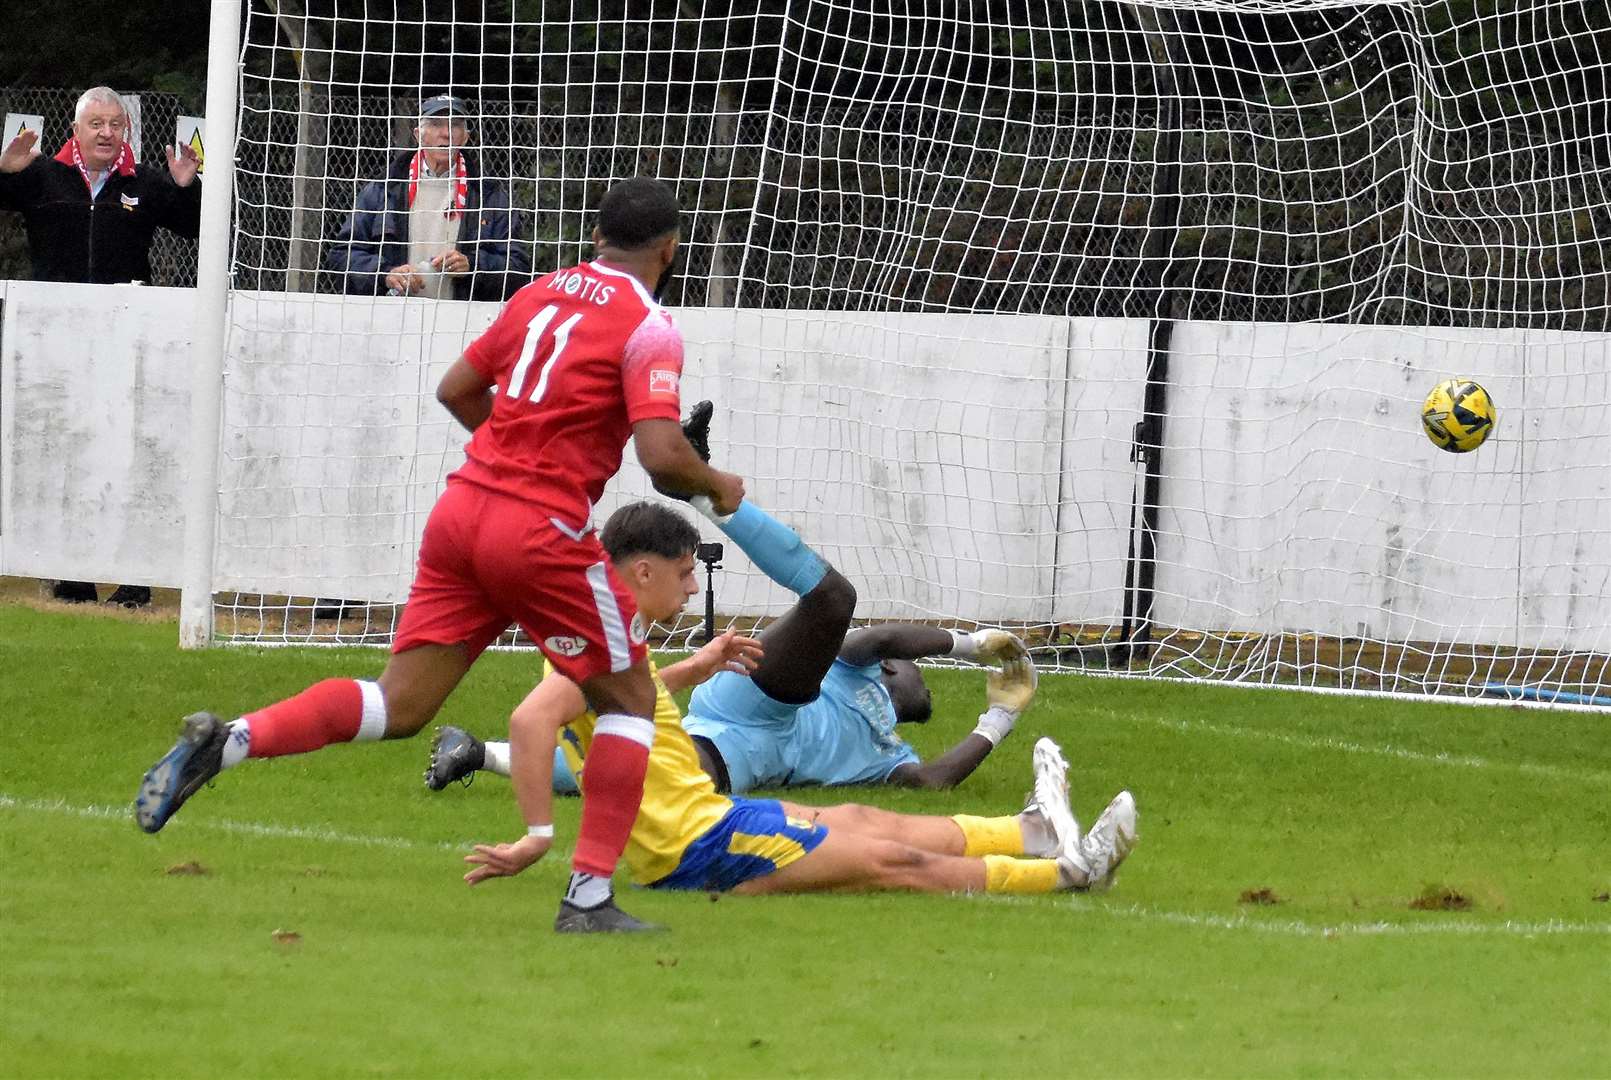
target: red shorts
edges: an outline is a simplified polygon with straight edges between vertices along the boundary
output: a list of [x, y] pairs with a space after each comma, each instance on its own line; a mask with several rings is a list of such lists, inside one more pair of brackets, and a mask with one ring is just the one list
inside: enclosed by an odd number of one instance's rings
[[605, 673], [623, 671], [646, 657], [646, 628], [632, 597], [613, 572], [594, 531], [577, 538], [531, 504], [463, 482], [450, 482], [434, 507], [424, 530], [415, 579], [391, 649], [396, 654], [426, 644], [465, 645], [474, 659], [511, 624], [518, 624], [539, 646], [558, 671], [578, 683]]

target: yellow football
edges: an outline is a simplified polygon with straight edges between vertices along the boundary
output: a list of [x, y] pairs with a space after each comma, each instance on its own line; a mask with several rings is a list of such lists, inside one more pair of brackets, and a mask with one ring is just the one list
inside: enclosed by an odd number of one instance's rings
[[1438, 384], [1426, 398], [1421, 415], [1423, 426], [1429, 439], [1441, 449], [1454, 453], [1465, 453], [1476, 449], [1486, 440], [1496, 425], [1497, 415], [1493, 402], [1483, 387], [1470, 379], [1451, 379]]

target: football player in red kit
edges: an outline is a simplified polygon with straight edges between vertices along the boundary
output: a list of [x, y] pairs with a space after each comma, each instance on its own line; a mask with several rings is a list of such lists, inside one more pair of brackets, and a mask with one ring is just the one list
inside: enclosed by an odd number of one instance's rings
[[555, 924], [557, 930], [588, 932], [646, 928], [615, 905], [610, 882], [638, 811], [654, 725], [655, 691], [646, 660], [646, 626], [599, 544], [590, 515], [629, 440], [657, 488], [706, 498], [726, 513], [735, 510], [745, 494], [741, 478], [710, 468], [690, 445], [679, 426], [682, 337], [650, 292], [672, 264], [680, 237], [680, 209], [669, 186], [640, 176], [612, 186], [599, 207], [594, 261], [548, 274], [520, 290], [444, 376], [436, 397], [472, 433], [464, 466], [450, 476], [424, 530], [415, 577], [386, 667], [377, 681], [331, 679], [229, 723], [206, 711], [187, 716], [179, 741], [143, 778], [135, 806], [137, 822], [155, 833], [201, 785], [244, 759], [308, 752], [333, 743], [412, 736], [426, 726], [481, 652], [511, 623], [520, 625], [557, 670], [579, 685], [599, 720], [589, 759], [571, 881]]

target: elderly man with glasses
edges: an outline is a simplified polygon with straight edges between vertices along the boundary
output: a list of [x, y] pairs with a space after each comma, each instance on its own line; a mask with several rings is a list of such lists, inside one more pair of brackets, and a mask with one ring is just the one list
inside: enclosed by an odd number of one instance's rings
[[326, 253], [326, 268], [341, 275], [341, 289], [347, 293], [425, 296], [442, 299], [502, 301], [530, 280], [530, 255], [513, 235], [508, 191], [503, 184], [479, 174], [474, 153], [466, 148], [470, 135], [467, 103], [449, 94], [424, 99], [415, 133], [418, 148], [395, 157], [385, 179], [367, 184], [358, 195], [355, 209]]

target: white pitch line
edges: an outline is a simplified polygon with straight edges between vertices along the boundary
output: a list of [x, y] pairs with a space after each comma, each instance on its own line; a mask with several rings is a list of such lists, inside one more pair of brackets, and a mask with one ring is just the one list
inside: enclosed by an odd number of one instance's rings
[[[399, 849], [466, 851], [471, 843], [424, 842], [401, 837], [354, 834], [325, 829], [217, 819], [200, 816], [186, 818], [182, 828], [209, 830], [276, 839], [295, 839]], [[89, 819], [126, 822], [133, 827], [132, 812], [128, 806], [72, 805], [61, 799], [47, 800], [22, 798], [0, 793], [0, 809], [15, 809], [43, 813], [52, 813]]]
[[1197, 928], [1263, 933], [1283, 936], [1325, 938], [1451, 935], [1466, 936], [1488, 935], [1518, 937], [1573, 935], [1611, 936], [1611, 923], [1583, 923], [1554, 920], [1540, 922], [1482, 921], [1477, 917], [1457, 919], [1442, 918], [1407, 922], [1364, 922], [1320, 924], [1291, 919], [1267, 919], [1244, 916], [1170, 911], [1136, 905], [1114, 906], [1092, 901], [1076, 904], [1079, 913]]
[[[1506, 921], [1500, 923], [1445, 919], [1403, 923], [1374, 922], [1325, 925], [1289, 919], [1267, 919], [1162, 910], [1135, 905], [1115, 906], [1098, 901], [1082, 900], [1074, 903], [1074, 910], [1083, 915], [1097, 915], [1198, 928], [1253, 932], [1286, 936], [1327, 938], [1356, 936], [1489, 935], [1524, 937], [1574, 934], [1611, 936], [1611, 923], [1575, 923], [1556, 920], [1534, 923]], [[470, 843], [425, 842], [397, 837], [344, 833], [332, 830], [204, 818], [186, 820], [186, 827], [277, 839], [295, 839], [388, 848], [463, 852]], [[0, 808], [58, 814], [94, 820], [128, 822], [130, 813], [128, 807], [100, 805], [72, 805], [61, 799], [47, 800], [22, 798], [0, 793]], [[1021, 897], [990, 896], [994, 902], [1021, 903]]]
[[1552, 779], [1559, 779], [1611, 787], [1611, 773], [1535, 763], [1498, 761], [1470, 755], [1422, 752], [1389, 745], [1374, 746], [1330, 738], [1305, 736], [1209, 723], [1137, 716], [1110, 711], [1113, 718], [1148, 724], [1184, 733], [1203, 733], [1273, 742], [1305, 749], [1334, 751], [1391, 758], [1414, 763], [1477, 769], [1505, 769]]

